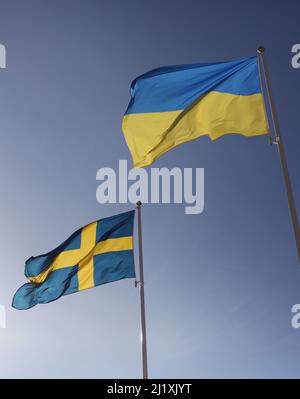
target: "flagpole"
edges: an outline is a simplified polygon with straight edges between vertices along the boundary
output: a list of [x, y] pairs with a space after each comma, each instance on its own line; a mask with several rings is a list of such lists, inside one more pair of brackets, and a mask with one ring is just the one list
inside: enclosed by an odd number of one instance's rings
[[300, 263], [300, 231], [297, 213], [291, 182], [288, 169], [287, 162], [284, 145], [281, 134], [279, 123], [272, 92], [269, 74], [267, 66], [265, 59], [265, 47], [258, 47], [257, 51], [260, 61], [260, 65], [262, 70], [266, 86], [266, 90], [270, 107], [272, 123], [274, 128], [275, 137], [271, 139], [271, 143], [277, 145], [280, 161], [284, 178], [288, 201], [291, 219], [293, 227], [299, 261]]
[[146, 332], [145, 304], [144, 289], [144, 282], [143, 261], [142, 240], [141, 217], [141, 206], [142, 204], [139, 200], [136, 204], [138, 221], [138, 229], [139, 251], [139, 282], [136, 281], [136, 288], [139, 283], [140, 293], [140, 304], [141, 308], [140, 312], [141, 316], [141, 339], [142, 359], [143, 379], [148, 379], [147, 351]]

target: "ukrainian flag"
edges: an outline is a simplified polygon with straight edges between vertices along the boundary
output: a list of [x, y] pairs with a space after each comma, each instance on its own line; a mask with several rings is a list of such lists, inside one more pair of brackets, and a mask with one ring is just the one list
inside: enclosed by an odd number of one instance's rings
[[135, 278], [133, 247], [134, 210], [114, 216], [102, 219], [89, 224], [77, 231], [57, 248], [46, 254], [28, 259], [25, 264], [25, 275], [29, 281], [18, 290], [14, 296], [12, 306], [17, 309], [27, 309], [39, 304], [47, 303], [55, 300], [62, 296], [125, 278]]
[[136, 168], [151, 165], [157, 158], [178, 145], [206, 134], [213, 140], [230, 133], [235, 133], [247, 136], [255, 136], [267, 134], [268, 128], [260, 81], [257, 56], [240, 60], [225, 62], [164, 67], [153, 70], [135, 79], [131, 86], [131, 100], [123, 120], [122, 128]]

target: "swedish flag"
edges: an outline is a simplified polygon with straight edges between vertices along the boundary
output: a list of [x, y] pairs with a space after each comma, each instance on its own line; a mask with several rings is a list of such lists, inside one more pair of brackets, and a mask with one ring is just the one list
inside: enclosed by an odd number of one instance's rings
[[25, 275], [30, 282], [18, 289], [14, 296], [12, 306], [17, 309], [28, 309], [40, 303], [47, 303], [57, 299], [63, 295], [70, 294], [96, 286], [126, 278], [135, 278], [133, 247], [134, 210], [124, 213], [93, 222], [78, 230], [57, 248], [46, 254], [28, 259], [25, 264]]

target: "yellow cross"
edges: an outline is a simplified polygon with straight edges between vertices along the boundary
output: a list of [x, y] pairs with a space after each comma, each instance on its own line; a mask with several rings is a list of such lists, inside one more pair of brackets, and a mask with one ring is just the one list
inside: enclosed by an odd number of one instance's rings
[[129, 250], [133, 249], [133, 236], [107, 239], [96, 244], [96, 238], [97, 222], [93, 222], [82, 229], [81, 236], [81, 247], [78, 249], [64, 251], [57, 255], [55, 259], [48, 269], [36, 276], [30, 277], [28, 278], [30, 282], [39, 284], [44, 282], [52, 271], [64, 268], [78, 265], [78, 289], [83, 290], [89, 288], [94, 287], [94, 256], [99, 254], [116, 251]]

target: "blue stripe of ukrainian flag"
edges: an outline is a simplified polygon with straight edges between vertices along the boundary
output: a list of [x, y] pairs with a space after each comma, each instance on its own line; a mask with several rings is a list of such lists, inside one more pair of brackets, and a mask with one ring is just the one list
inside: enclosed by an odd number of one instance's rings
[[25, 275], [30, 282], [21, 287], [14, 296], [12, 306], [17, 309], [28, 309], [39, 303], [47, 303], [57, 299], [62, 296], [103, 284], [126, 278], [135, 278], [133, 243], [134, 211], [124, 213], [96, 221], [80, 229], [73, 234], [64, 242], [54, 250], [46, 254], [28, 259], [25, 265]]
[[240, 60], [226, 62], [165, 67], [159, 68], [149, 72], [135, 79], [131, 86], [131, 100], [123, 120], [122, 128], [133, 159], [134, 166], [141, 167], [149, 165], [157, 158], [175, 146], [206, 134], [213, 140], [230, 133], [237, 133], [246, 136], [254, 136], [268, 133], [268, 128], [260, 82], [257, 56]]

